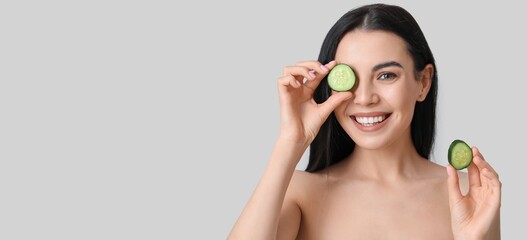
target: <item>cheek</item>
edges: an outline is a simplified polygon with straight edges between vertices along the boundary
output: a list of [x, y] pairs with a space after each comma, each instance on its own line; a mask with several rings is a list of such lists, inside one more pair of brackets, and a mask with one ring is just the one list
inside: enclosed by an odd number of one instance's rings
[[[416, 102], [416, 98], [415, 93], [412, 86], [401, 86], [400, 88], [394, 89], [389, 90], [384, 93], [385, 101], [389, 103], [395, 112], [400, 112], [393, 117], [404, 119], [410, 119], [413, 117], [413, 113]], [[408, 120], [403, 120], [406, 121]]]
[[414, 105], [417, 100], [417, 85], [415, 84], [403, 84], [401, 85], [390, 89], [384, 93], [384, 97], [388, 100], [395, 105], [413, 108]]

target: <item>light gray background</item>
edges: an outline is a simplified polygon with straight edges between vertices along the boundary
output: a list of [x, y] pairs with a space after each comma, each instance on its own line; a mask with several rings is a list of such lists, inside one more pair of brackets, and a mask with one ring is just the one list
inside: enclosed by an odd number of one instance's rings
[[[265, 166], [278, 132], [278, 105], [275, 81], [284, 66], [303, 60], [316, 59], [325, 34], [339, 17], [352, 8], [371, 2], [367, 1], [197, 1], [181, 3], [174, 1], [3, 1], [0, 5], [0, 239], [224, 239], [250, 196]], [[447, 145], [457, 137], [479, 147], [498, 172], [503, 183], [502, 239], [516, 239], [523, 234], [525, 210], [524, 161], [523, 147], [526, 128], [520, 116], [525, 114], [525, 73], [526, 39], [523, 25], [527, 20], [522, 7], [513, 1], [491, 3], [452, 1], [386, 1], [401, 5], [411, 12], [420, 24], [435, 55], [439, 72], [438, 136], [432, 160], [445, 165]], [[306, 166], [304, 157], [298, 168]]]

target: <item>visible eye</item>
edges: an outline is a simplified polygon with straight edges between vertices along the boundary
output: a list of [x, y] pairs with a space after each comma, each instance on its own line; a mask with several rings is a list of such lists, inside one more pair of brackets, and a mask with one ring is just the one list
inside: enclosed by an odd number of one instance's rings
[[388, 72], [384, 72], [386, 73], [381, 73], [378, 78], [380, 80], [389, 80], [394, 78], [397, 77], [394, 73]]

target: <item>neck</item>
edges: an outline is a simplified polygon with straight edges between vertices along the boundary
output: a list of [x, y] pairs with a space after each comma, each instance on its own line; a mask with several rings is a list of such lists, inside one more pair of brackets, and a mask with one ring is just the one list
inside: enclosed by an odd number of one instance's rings
[[346, 161], [343, 162], [343, 170], [352, 175], [349, 176], [355, 176], [366, 179], [383, 180], [392, 182], [396, 180], [406, 179], [416, 177], [420, 174], [422, 169], [427, 163], [417, 152], [409, 136], [407, 139], [395, 142], [389, 145], [379, 149], [369, 149], [358, 146], [356, 146], [353, 152]]

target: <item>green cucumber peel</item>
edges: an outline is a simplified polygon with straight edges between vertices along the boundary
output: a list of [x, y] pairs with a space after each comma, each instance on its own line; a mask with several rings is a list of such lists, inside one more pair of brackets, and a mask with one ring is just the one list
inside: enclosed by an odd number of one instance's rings
[[467, 143], [462, 140], [456, 139], [451, 143], [449, 148], [448, 151], [448, 160], [449, 164], [457, 170], [461, 170], [468, 167], [471, 164], [473, 157], [472, 149]]

